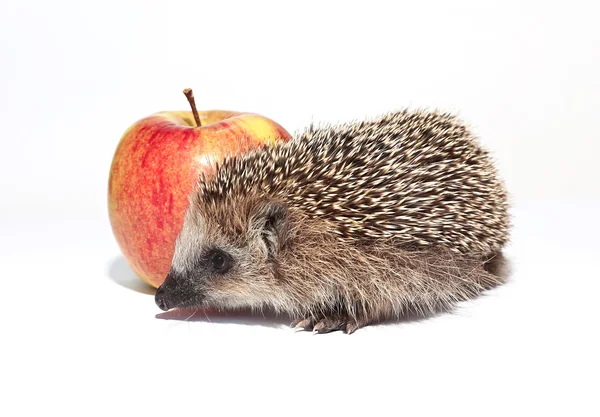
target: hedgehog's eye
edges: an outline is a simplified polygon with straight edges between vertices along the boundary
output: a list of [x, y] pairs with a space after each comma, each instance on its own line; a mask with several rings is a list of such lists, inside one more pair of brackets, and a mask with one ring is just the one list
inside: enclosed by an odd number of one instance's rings
[[225, 263], [225, 259], [222, 254], [218, 253], [214, 255], [213, 256], [212, 261], [213, 263], [213, 267], [216, 269], [222, 269]]
[[211, 251], [209, 255], [209, 261], [211, 266], [214, 271], [222, 274], [226, 272], [231, 268], [232, 264], [232, 259], [228, 254], [221, 250], [217, 249]]

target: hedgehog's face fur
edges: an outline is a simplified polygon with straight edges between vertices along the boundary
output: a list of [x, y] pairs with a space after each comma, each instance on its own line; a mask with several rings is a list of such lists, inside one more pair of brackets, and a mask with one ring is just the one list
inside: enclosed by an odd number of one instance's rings
[[179, 307], [260, 308], [266, 304], [276, 305], [281, 292], [274, 294], [277, 277], [276, 258], [285, 245], [288, 235], [288, 210], [284, 205], [277, 202], [254, 199], [250, 201], [237, 202], [236, 207], [212, 206], [192, 201], [186, 216], [183, 228], [177, 240], [174, 257], [168, 276], [157, 292], [156, 301], [159, 307], [164, 310]]

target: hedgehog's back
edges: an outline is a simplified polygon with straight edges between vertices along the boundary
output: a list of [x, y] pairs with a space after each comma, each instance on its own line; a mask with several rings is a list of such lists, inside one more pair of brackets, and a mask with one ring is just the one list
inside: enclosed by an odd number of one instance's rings
[[367, 244], [375, 239], [388, 239], [407, 248], [415, 249], [441, 245], [463, 253], [493, 253], [507, 242], [508, 224], [506, 193], [487, 152], [483, 150], [464, 124], [453, 116], [434, 112], [413, 112], [403, 111], [385, 115], [369, 121], [309, 128], [287, 143], [245, 154], [225, 161], [214, 179], [201, 183], [203, 197], [217, 204], [222, 200], [253, 192], [279, 199], [315, 218], [327, 221], [339, 238], [347, 242]]

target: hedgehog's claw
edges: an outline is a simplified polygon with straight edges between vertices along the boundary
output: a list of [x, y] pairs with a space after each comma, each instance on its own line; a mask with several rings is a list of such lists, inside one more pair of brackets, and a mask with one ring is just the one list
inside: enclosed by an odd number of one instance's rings
[[318, 323], [316, 323], [313, 328], [313, 332], [320, 334], [327, 333], [338, 330], [342, 330], [346, 325], [348, 321], [348, 317], [337, 315], [333, 316], [322, 318]]
[[308, 331], [313, 329], [314, 321], [312, 318], [300, 318], [293, 320], [290, 326], [296, 331], [304, 331], [304, 330]]
[[351, 321], [347, 323], [345, 329], [346, 334], [351, 334], [353, 333], [361, 327], [363, 325], [356, 321]]

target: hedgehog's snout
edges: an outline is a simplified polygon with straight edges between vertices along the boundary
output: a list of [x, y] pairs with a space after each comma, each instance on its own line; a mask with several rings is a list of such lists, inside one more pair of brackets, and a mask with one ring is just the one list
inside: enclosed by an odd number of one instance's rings
[[155, 302], [158, 307], [162, 310], [167, 312], [170, 308], [166, 295], [166, 292], [163, 285], [161, 285], [157, 290], [155, 296]]
[[174, 306], [173, 300], [171, 294], [173, 289], [177, 284], [176, 280], [172, 276], [170, 272], [166, 278], [162, 285], [157, 289], [155, 296], [155, 302], [158, 307], [163, 311], [167, 311]]

